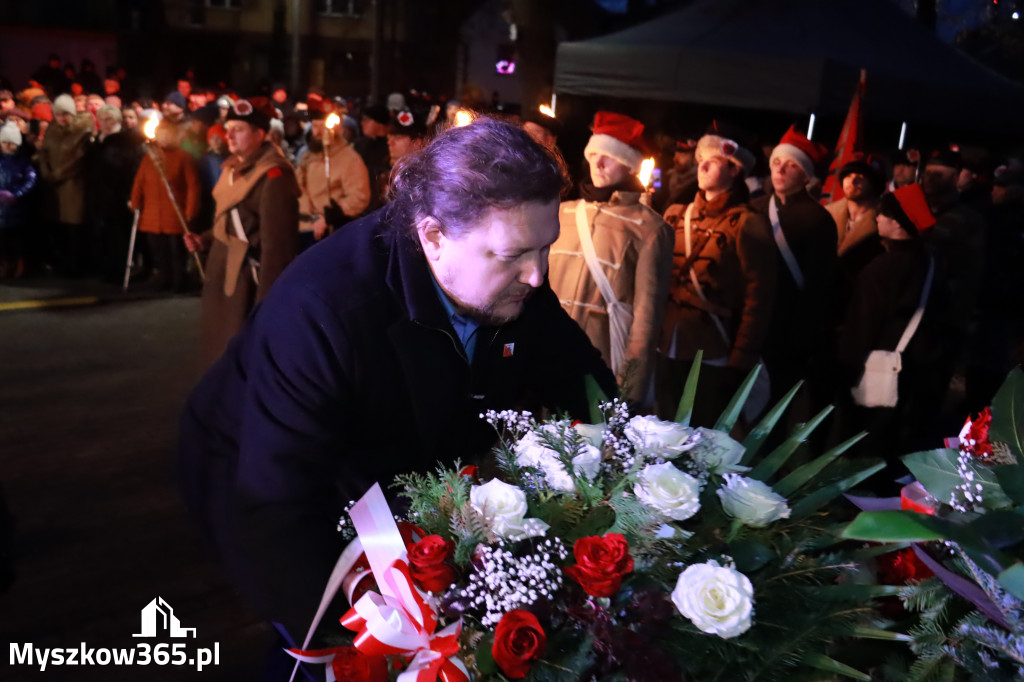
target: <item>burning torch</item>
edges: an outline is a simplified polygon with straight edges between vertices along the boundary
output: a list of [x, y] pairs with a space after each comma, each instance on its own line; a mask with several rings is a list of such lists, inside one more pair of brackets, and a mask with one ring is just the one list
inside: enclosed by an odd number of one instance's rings
[[639, 201], [650, 208], [651, 204], [653, 191], [650, 187], [654, 169], [655, 161], [653, 157], [642, 160], [638, 178], [644, 188], [644, 190]]
[[[193, 234], [189, 228], [186, 221], [176, 200], [165, 171], [163, 152], [154, 142], [156, 132], [159, 122], [155, 116], [148, 120], [144, 127], [144, 132], [147, 138], [146, 151], [156, 168], [163, 183], [180, 224], [185, 234]], [[192, 252], [201, 278], [205, 282], [205, 275], [198, 252]]]
[[341, 120], [337, 113], [333, 112], [327, 116], [324, 124], [326, 131], [323, 137], [325, 178], [329, 203], [331, 199], [331, 180], [330, 157], [329, 142], [333, 135], [333, 129], [339, 124]]

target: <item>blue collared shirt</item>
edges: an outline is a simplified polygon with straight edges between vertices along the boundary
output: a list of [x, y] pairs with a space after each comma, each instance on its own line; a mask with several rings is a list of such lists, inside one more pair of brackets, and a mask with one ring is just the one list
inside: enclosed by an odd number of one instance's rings
[[439, 298], [446, 311], [449, 320], [465, 352], [467, 359], [472, 362], [474, 354], [480, 323], [457, 312], [452, 301], [432, 275], [432, 281]]

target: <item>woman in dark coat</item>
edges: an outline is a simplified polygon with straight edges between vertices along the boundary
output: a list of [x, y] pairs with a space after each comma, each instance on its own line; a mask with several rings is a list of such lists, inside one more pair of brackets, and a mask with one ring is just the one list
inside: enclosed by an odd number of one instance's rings
[[[935, 224], [919, 185], [912, 183], [882, 197], [877, 226], [885, 250], [864, 267], [854, 282], [850, 303], [839, 333], [837, 354], [841, 370], [841, 384], [846, 389], [839, 398], [846, 408], [847, 435], [863, 429], [870, 435], [862, 444], [865, 453], [891, 459], [928, 444], [919, 442], [927, 430], [922, 426], [934, 420], [946, 387], [934, 386], [935, 366], [943, 357], [942, 341], [945, 321], [942, 317], [944, 294], [941, 273], [935, 271], [935, 262], [920, 235]], [[875, 350], [895, 351], [921, 302], [927, 280], [928, 284], [927, 301], [919, 324], [902, 353], [898, 385], [899, 398], [896, 407], [863, 407], [853, 404], [848, 390], [860, 382], [868, 355]]]
[[25, 265], [25, 231], [27, 227], [27, 203], [30, 199], [29, 195], [36, 183], [37, 175], [29, 157], [18, 152], [23, 138], [18, 128], [13, 122], [0, 126], [0, 276], [19, 276], [23, 273]]
[[143, 154], [143, 146], [136, 134], [122, 129], [122, 111], [115, 107], [105, 106], [96, 111], [100, 132], [90, 147], [87, 156], [87, 206], [92, 229], [98, 274], [103, 282], [120, 283], [124, 274], [133, 216], [128, 206], [133, 181]]

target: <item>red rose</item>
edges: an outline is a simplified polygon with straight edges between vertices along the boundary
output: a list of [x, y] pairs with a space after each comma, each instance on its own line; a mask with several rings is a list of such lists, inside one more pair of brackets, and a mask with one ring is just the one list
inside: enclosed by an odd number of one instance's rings
[[602, 537], [594, 536], [577, 539], [573, 547], [576, 565], [564, 568], [565, 572], [578, 582], [586, 593], [595, 597], [611, 597], [620, 587], [623, 576], [633, 571], [634, 563], [629, 553], [628, 544], [622, 534], [610, 533]]
[[990, 407], [986, 407], [974, 420], [967, 420], [970, 425], [966, 438], [965, 449], [972, 455], [982, 460], [986, 460], [992, 457], [992, 446], [989, 436], [989, 430], [992, 418]]
[[474, 465], [467, 465], [460, 470], [459, 475], [461, 477], [468, 477], [472, 479], [476, 479], [479, 467]]
[[885, 585], [901, 585], [926, 579], [934, 575], [930, 568], [919, 559], [913, 548], [908, 548], [880, 556], [877, 561], [879, 583]]
[[357, 682], [386, 682], [388, 678], [387, 659], [381, 656], [366, 656], [353, 647], [345, 647], [337, 650], [331, 664], [336, 679]]
[[543, 655], [546, 642], [546, 636], [536, 617], [530, 612], [523, 610], [514, 610], [506, 613], [496, 627], [492, 649], [493, 658], [504, 674], [513, 679], [521, 679], [529, 673], [533, 661]]
[[452, 582], [454, 577], [454, 570], [445, 562], [454, 549], [454, 543], [446, 540], [437, 535], [429, 535], [409, 547], [408, 552], [411, 575], [418, 586], [429, 592], [440, 592], [447, 588]]

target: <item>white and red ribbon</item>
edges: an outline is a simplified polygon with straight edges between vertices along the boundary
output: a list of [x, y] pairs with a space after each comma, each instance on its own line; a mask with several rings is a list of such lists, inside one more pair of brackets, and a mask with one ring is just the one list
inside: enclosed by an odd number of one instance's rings
[[[366, 592], [341, 619], [342, 625], [357, 633], [353, 646], [361, 653], [372, 656], [400, 655], [410, 659], [408, 667], [398, 678], [399, 682], [469, 682], [469, 673], [457, 656], [461, 620], [436, 633], [437, 613], [414, 583], [409, 570], [406, 546], [379, 484], [375, 484], [348, 512], [359, 537], [343, 552], [335, 568], [303, 648], [306, 648], [326, 608], [360, 557], [364, 552], [380, 593]], [[288, 652], [298, 659], [302, 652]], [[347, 590], [350, 597], [354, 585]]]

